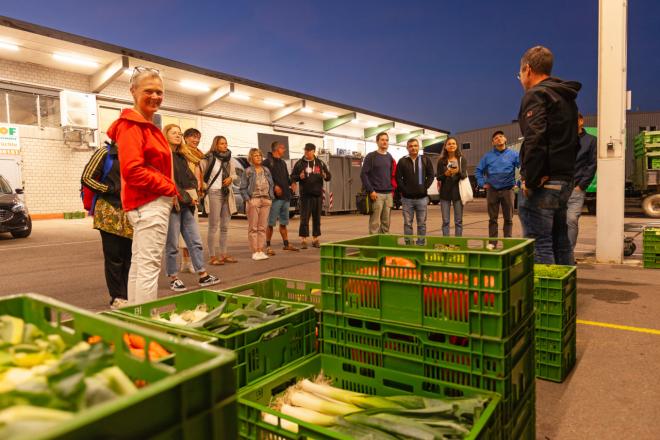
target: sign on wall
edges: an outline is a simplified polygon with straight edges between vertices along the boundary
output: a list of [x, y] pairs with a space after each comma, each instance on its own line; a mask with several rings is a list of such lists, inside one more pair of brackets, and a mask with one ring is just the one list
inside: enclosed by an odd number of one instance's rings
[[10, 125], [0, 124], [0, 154], [20, 154], [19, 130], [18, 127]]

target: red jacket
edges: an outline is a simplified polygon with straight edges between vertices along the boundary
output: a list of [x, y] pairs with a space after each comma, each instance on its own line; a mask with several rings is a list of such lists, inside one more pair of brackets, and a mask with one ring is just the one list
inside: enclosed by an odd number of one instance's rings
[[110, 127], [107, 132], [108, 136], [117, 143], [121, 177], [121, 196], [123, 209], [127, 211], [137, 208], [156, 199], [161, 196], [173, 196], [177, 195], [176, 187], [172, 179], [172, 155], [169, 145], [161, 131], [152, 123], [146, 120], [143, 116], [133, 109], [124, 109], [119, 118]]

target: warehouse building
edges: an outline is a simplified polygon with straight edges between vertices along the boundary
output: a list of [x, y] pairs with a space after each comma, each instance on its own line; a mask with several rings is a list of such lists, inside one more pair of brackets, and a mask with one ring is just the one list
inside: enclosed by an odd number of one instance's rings
[[98, 148], [106, 139], [105, 131], [123, 109], [132, 105], [128, 82], [134, 66], [146, 66], [159, 69], [164, 79], [165, 99], [155, 122], [161, 126], [176, 122], [184, 130], [193, 126], [202, 132], [201, 149], [207, 151], [214, 136], [225, 135], [234, 155], [246, 154], [250, 148], [258, 146], [266, 151], [273, 140], [280, 140], [288, 146], [291, 158], [302, 157], [304, 143], [311, 142], [330, 153], [359, 156], [375, 149], [375, 134], [383, 130], [390, 134], [391, 152], [396, 159], [406, 154], [405, 142], [412, 137], [420, 139], [425, 147], [440, 142], [447, 136], [447, 130], [413, 122], [172, 60], [5, 17], [0, 17], [0, 171], [15, 188], [24, 188], [26, 202], [34, 217], [58, 217], [64, 212], [83, 210], [79, 195], [80, 175], [94, 148]]
[[[472, 169], [477, 165], [481, 157], [492, 148], [491, 138], [493, 131], [502, 130], [513, 148], [519, 147], [522, 141], [520, 129], [517, 120], [509, 124], [505, 124], [461, 132], [454, 134], [462, 147], [463, 152]], [[642, 131], [653, 131], [660, 130], [660, 112], [632, 112], [628, 111], [626, 119], [626, 176], [630, 177], [633, 171], [633, 163], [634, 159], [633, 150], [634, 138]], [[597, 127], [597, 117], [593, 115], [585, 115], [585, 127]]]

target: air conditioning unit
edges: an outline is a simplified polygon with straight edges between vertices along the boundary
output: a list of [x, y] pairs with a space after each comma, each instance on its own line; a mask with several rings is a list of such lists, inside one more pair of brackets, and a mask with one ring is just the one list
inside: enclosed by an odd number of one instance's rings
[[62, 127], [68, 127], [94, 130], [98, 129], [98, 120], [96, 100], [96, 95], [67, 90], [60, 91], [60, 103], [61, 123]]

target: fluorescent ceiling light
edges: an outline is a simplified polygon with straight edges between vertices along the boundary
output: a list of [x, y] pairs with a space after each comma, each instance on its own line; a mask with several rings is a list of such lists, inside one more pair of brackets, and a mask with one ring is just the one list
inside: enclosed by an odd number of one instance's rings
[[357, 125], [362, 124], [363, 121], [357, 118], [352, 120], [351, 119], [351, 123]]
[[282, 102], [277, 100], [271, 99], [263, 99], [264, 103], [270, 105], [278, 107], [284, 107], [285, 104]]
[[323, 112], [323, 116], [329, 117], [331, 118], [335, 118], [339, 116], [335, 113], [331, 112]]
[[0, 42], [0, 49], [3, 49], [13, 51], [18, 51], [19, 49], [20, 48], [16, 45], [11, 43], [5, 42]]
[[300, 111], [304, 113], [313, 113], [313, 108], [309, 107], [305, 107], [300, 110]]
[[202, 83], [196, 82], [195, 81], [183, 80], [184, 81], [180, 81], [181, 86], [188, 89], [192, 90], [203, 91], [210, 91], [210, 87]]
[[367, 121], [367, 126], [370, 127], [377, 127], [378, 125], [378, 123], [374, 121]]
[[100, 65], [96, 62], [88, 59], [83, 58], [73, 55], [69, 55], [58, 53], [54, 53], [53, 58], [59, 61], [71, 64], [89, 67], [97, 67]]
[[246, 101], [250, 100], [250, 96], [243, 94], [239, 92], [232, 92], [231, 91], [230, 96], [237, 99]]

